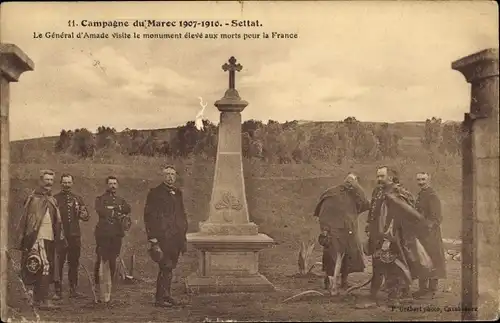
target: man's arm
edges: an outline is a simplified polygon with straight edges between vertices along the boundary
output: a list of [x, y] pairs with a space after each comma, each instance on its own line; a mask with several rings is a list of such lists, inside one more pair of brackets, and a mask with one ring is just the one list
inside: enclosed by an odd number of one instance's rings
[[24, 237], [26, 232], [27, 220], [27, 210], [32, 199], [32, 195], [29, 195], [24, 201], [23, 205], [23, 209], [17, 225], [16, 232], [15, 241], [16, 239], [16, 247], [19, 251], [24, 249]]
[[144, 209], [144, 221], [146, 233], [148, 241], [154, 243], [158, 243], [157, 237], [158, 239], [157, 228], [157, 224], [155, 220], [154, 204], [154, 200], [152, 191], [150, 190], [148, 193]]
[[106, 210], [103, 203], [102, 202], [102, 197], [100, 196], [98, 196], [95, 201], [95, 209], [100, 219], [101, 218], [106, 218]]
[[358, 214], [362, 213], [370, 209], [370, 201], [367, 199], [366, 194], [363, 188], [356, 182], [351, 183], [351, 184], [353, 188], [353, 193], [355, 194], [355, 198], [357, 210]]
[[429, 226], [434, 227], [436, 227], [440, 225], [442, 221], [441, 207], [441, 203], [439, 197], [434, 193], [433, 193], [429, 195], [428, 208], [428, 214], [427, 219]]
[[122, 214], [127, 214], [127, 215], [131, 213], [131, 207], [129, 203], [124, 199], [122, 197], [122, 204], [121, 208], [122, 208], [121, 210]]
[[184, 218], [185, 226], [185, 230], [184, 234], [187, 234], [188, 226], [188, 222], [187, 213], [185, 207], [183, 198], [183, 194], [182, 191], [179, 190], [179, 195], [181, 206], [182, 213]]
[[79, 204], [79, 210], [77, 210], [79, 215], [79, 219], [86, 222], [89, 221], [90, 217], [90, 213], [89, 213], [88, 209], [85, 204], [82, 197], [78, 196], [76, 196], [76, 198]]

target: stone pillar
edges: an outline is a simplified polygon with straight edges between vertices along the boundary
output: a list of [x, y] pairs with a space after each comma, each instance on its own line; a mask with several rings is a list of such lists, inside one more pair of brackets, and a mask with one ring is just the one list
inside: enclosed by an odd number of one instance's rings
[[[460, 71], [471, 85], [471, 98], [470, 113], [466, 113], [464, 124], [465, 135], [463, 157], [463, 189], [464, 195], [462, 239], [463, 246], [462, 259], [462, 305], [466, 307], [479, 308], [478, 312], [466, 310], [462, 312], [463, 319], [468, 320], [480, 319], [489, 320], [493, 319], [497, 316], [500, 286], [498, 270], [500, 267], [499, 182], [499, 78], [498, 49], [487, 49], [461, 59], [452, 63], [452, 69]], [[494, 306], [482, 306], [489, 301], [495, 303]]]
[[198, 272], [188, 277], [186, 284], [189, 293], [210, 292], [245, 292], [274, 290], [273, 286], [258, 270], [259, 251], [274, 244], [273, 240], [265, 234], [259, 234], [257, 225], [249, 221], [249, 212], [246, 197], [242, 158], [241, 133], [241, 113], [249, 103], [242, 100], [234, 87], [235, 79], [234, 72], [241, 70], [241, 65], [235, 64], [237, 60], [231, 57], [228, 64], [224, 64], [223, 69], [230, 72], [229, 88], [222, 99], [214, 103], [220, 112], [217, 154], [213, 186], [209, 209], [208, 220], [199, 224], [199, 232], [188, 234], [188, 243], [198, 250], [199, 256], [199, 265]]
[[1, 320], [6, 322], [8, 318], [7, 297], [8, 269], [8, 262], [6, 253], [8, 249], [8, 239], [9, 217], [8, 211], [9, 195], [9, 186], [10, 178], [9, 173], [10, 155], [9, 132], [9, 83], [18, 81], [21, 74], [26, 71], [32, 71], [34, 68], [34, 64], [29, 57], [16, 46], [12, 44], [0, 44], [0, 70], [1, 74], [0, 79], [1, 84], [0, 95], [0, 109], [1, 125], [0, 129], [1, 147], [0, 153], [1, 159], [1, 197], [0, 216], [1, 220], [0, 225], [0, 272], [1, 276], [0, 283], [0, 304]]

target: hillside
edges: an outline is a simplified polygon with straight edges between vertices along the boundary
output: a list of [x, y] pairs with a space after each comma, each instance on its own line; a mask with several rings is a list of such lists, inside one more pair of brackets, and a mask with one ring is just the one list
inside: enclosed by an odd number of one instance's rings
[[[11, 141], [11, 149], [13, 156], [21, 149], [33, 151], [54, 151], [54, 146], [58, 138], [57, 136]], [[403, 139], [411, 141], [415, 138], [421, 138], [424, 134], [424, 130], [425, 122], [401, 122], [397, 123], [389, 123], [389, 129], [397, 132], [402, 135]], [[320, 127], [327, 132], [330, 129], [334, 129], [340, 123], [336, 121], [323, 122], [305, 121], [298, 121], [299, 129], [303, 129], [308, 134], [313, 128]], [[164, 128], [160, 129], [137, 130], [138, 132], [143, 134], [148, 135], [154, 130], [160, 140], [170, 140], [175, 134], [176, 128]], [[380, 125], [381, 123], [362, 122], [363, 124], [374, 125]], [[95, 129], [90, 129], [91, 131], [95, 131]]]

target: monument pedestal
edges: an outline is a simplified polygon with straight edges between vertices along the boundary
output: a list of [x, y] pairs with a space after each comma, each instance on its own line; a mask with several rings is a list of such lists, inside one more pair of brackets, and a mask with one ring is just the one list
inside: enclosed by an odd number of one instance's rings
[[223, 65], [223, 71], [229, 71], [229, 88], [225, 93], [224, 97], [214, 103], [220, 112], [217, 153], [213, 186], [208, 217], [207, 221], [200, 223], [199, 232], [186, 235], [188, 243], [199, 251], [199, 265], [198, 272], [188, 277], [186, 284], [188, 293], [214, 293], [271, 291], [275, 288], [263, 275], [259, 274], [258, 265], [259, 251], [274, 244], [274, 240], [264, 234], [259, 234], [258, 227], [255, 223], [250, 222], [244, 182], [242, 159], [241, 132], [241, 113], [249, 103], [241, 99], [234, 85], [235, 81], [234, 73], [241, 70], [242, 66], [236, 63], [236, 59], [231, 57], [228, 64]]
[[273, 291], [274, 287], [264, 276], [259, 273], [259, 251], [273, 245], [274, 241], [265, 234], [213, 236], [200, 233], [188, 234], [188, 240], [191, 245], [198, 250], [199, 256], [199, 261], [198, 272], [188, 277], [186, 283], [188, 293], [216, 293], [239, 292], [252, 292]]

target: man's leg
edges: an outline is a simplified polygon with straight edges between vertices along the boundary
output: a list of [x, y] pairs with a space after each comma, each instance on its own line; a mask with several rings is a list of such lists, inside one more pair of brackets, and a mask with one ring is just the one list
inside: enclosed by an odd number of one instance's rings
[[120, 254], [121, 250], [122, 242], [122, 238], [120, 237], [114, 237], [108, 242], [111, 244], [110, 248], [109, 263], [111, 275], [112, 279], [114, 280], [116, 269], [117, 260]]
[[437, 291], [438, 287], [438, 279], [432, 278], [434, 279], [429, 279], [429, 296], [433, 298], [435, 295]]
[[346, 289], [350, 287], [349, 283], [348, 282], [348, 276], [349, 274], [348, 269], [349, 271], [348, 264], [349, 260], [348, 259], [347, 254], [346, 254], [343, 259], [341, 269], [341, 288]]
[[94, 280], [95, 286], [99, 286], [100, 281], [99, 276], [99, 271], [102, 259], [102, 243], [101, 239], [97, 239], [96, 237], [96, 261], [94, 267]]
[[370, 296], [374, 302], [375, 301], [377, 300], [377, 295], [381, 288], [382, 284], [384, 280], [385, 272], [385, 268], [383, 267], [387, 265], [381, 263], [377, 260], [373, 260], [373, 264], [372, 271], [373, 271], [371, 284], [370, 291]]
[[327, 291], [329, 288], [329, 284], [330, 284], [329, 280], [329, 276], [333, 276], [334, 275], [334, 271], [335, 263], [332, 258], [327, 247], [323, 249], [322, 263], [323, 267], [323, 271], [325, 272], [324, 283], [324, 287]]
[[54, 250], [54, 242], [50, 241], [44, 240], [44, 245], [48, 262], [49, 262], [49, 270], [48, 274], [42, 274], [41, 276], [35, 285], [34, 292], [34, 298], [35, 302], [41, 309], [45, 309], [54, 308], [54, 305], [48, 300], [50, 284], [52, 280], [53, 276], [55, 270], [59, 270], [55, 266], [53, 254]]
[[388, 301], [394, 305], [399, 305], [400, 291], [400, 277], [399, 268], [393, 263], [387, 265], [387, 269], [386, 282], [388, 294]]
[[167, 267], [164, 263], [159, 263], [159, 270], [157, 280], [155, 300], [155, 305], [162, 307], [168, 307], [172, 305], [166, 301], [166, 298], [170, 296], [170, 285], [172, 277], [172, 273], [171, 269]]
[[67, 257], [67, 249], [65, 248], [57, 251], [58, 253], [59, 260], [57, 264], [54, 265], [58, 268], [55, 269], [58, 270], [59, 278], [60, 279], [54, 282], [55, 290], [55, 294], [53, 298], [54, 300], [58, 300], [62, 299], [62, 295], [63, 275], [64, 267]]
[[427, 279], [419, 279], [419, 290], [414, 293], [413, 292], [413, 297], [418, 299], [428, 293], [429, 287], [429, 280]]
[[67, 254], [68, 264], [68, 279], [70, 287], [70, 297], [77, 297], [81, 295], [76, 292], [78, 284], [78, 274], [79, 262], [81, 251], [81, 243], [80, 236], [74, 236], [69, 239], [68, 256]]
[[49, 277], [46, 275], [42, 275], [36, 282], [34, 286], [33, 293], [33, 297], [34, 301], [37, 306], [46, 306], [48, 303], [49, 285], [50, 287], [49, 281]]
[[157, 297], [157, 301], [159, 300], [158, 296], [163, 298], [161, 300], [157, 305], [164, 307], [176, 306], [182, 304], [174, 299], [171, 294], [171, 286], [173, 278], [173, 269], [176, 267], [179, 256], [179, 251], [173, 250], [168, 250], [168, 247], [164, 246], [164, 257], [160, 264], [161, 278], [160, 285], [156, 288], [160, 287], [159, 293]]

